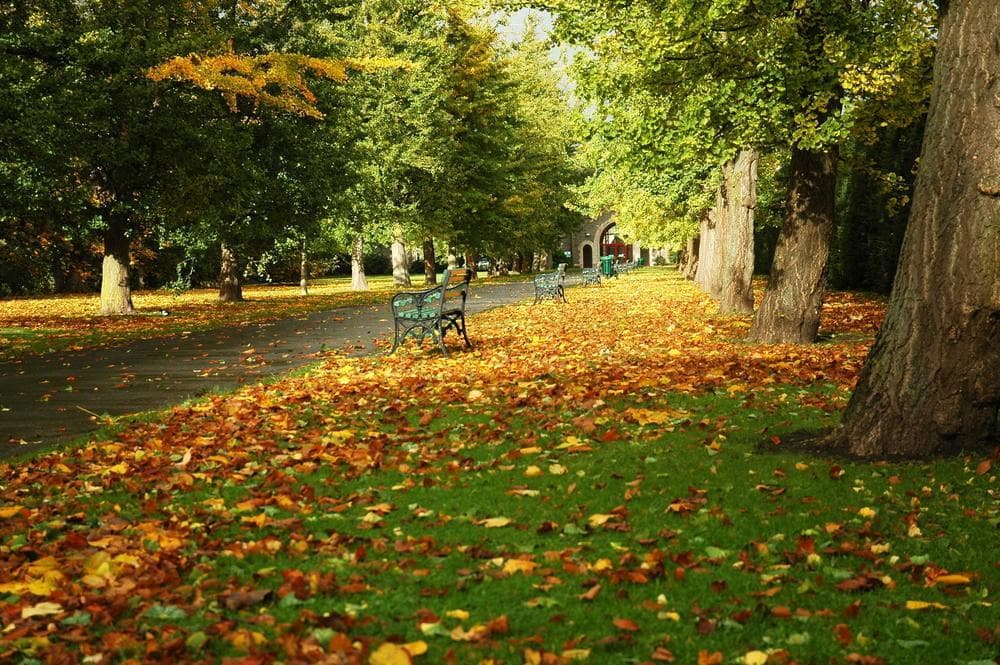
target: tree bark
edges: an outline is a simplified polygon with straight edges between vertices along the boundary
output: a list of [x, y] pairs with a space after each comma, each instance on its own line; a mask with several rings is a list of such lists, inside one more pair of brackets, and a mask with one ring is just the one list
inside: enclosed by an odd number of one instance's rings
[[104, 250], [99, 311], [99, 315], [132, 315], [136, 313], [131, 297], [130, 280], [130, 255], [129, 240], [122, 225], [113, 221], [108, 221], [104, 235]]
[[753, 312], [752, 282], [754, 262], [754, 219], [757, 196], [757, 167], [759, 156], [755, 150], [743, 150], [725, 171], [726, 211], [724, 229], [719, 235], [719, 250], [722, 265], [719, 312], [725, 314], [747, 314]]
[[224, 302], [238, 302], [243, 301], [242, 289], [239, 277], [238, 262], [235, 252], [232, 247], [223, 242], [221, 246], [221, 256], [219, 282], [219, 301]]
[[699, 258], [694, 280], [705, 293], [711, 294], [712, 286], [714, 278], [712, 274], [717, 272], [716, 231], [716, 218], [712, 208], [704, 212], [701, 219], [700, 228], [700, 245]]
[[411, 287], [411, 280], [409, 270], [409, 259], [404, 240], [403, 239], [401, 229], [395, 229], [393, 241], [391, 247], [391, 258], [394, 286]]
[[437, 283], [436, 276], [436, 259], [433, 238], [428, 236], [424, 239], [422, 248], [423, 254], [425, 281], [425, 285], [434, 285]]
[[766, 343], [810, 343], [815, 341], [818, 331], [833, 222], [836, 179], [836, 151], [815, 152], [792, 148], [790, 180], [785, 219], [778, 238], [768, 284], [763, 301], [755, 316], [749, 336], [750, 341]]
[[363, 261], [364, 253], [364, 239], [362, 234], [358, 233], [355, 239], [352, 250], [351, 263], [352, 272], [351, 289], [354, 291], [367, 291], [369, 288], [365, 274]]
[[305, 239], [300, 243], [300, 287], [301, 295], [306, 296], [308, 295], [308, 256]]
[[696, 235], [688, 239], [686, 245], [687, 261], [683, 273], [685, 278], [694, 281], [700, 259], [700, 236]]
[[863, 457], [922, 457], [933, 454], [952, 454], [999, 441], [998, 412], [1000, 405], [1000, 103], [1000, 50], [996, 42], [1000, 29], [1000, 5], [993, 0], [952, 0], [944, 11], [935, 65], [934, 85], [911, 213], [886, 317], [840, 426], [831, 441]]
[[467, 249], [464, 253], [464, 258], [465, 268], [473, 271], [473, 276], [476, 277], [476, 255], [472, 252]]

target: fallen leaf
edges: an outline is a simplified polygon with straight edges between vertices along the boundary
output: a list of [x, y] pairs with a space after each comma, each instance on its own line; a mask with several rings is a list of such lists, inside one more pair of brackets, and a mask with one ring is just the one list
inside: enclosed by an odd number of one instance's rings
[[411, 654], [404, 647], [391, 643], [386, 642], [379, 646], [370, 656], [369, 661], [369, 665], [412, 665], [412, 660]]

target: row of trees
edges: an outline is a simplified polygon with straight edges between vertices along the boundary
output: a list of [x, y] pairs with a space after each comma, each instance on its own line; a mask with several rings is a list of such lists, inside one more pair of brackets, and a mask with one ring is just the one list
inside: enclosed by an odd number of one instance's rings
[[515, 47], [502, 42], [480, 8], [462, 0], [433, 3], [403, 0], [260, 2], [229, 0], [104, 2], [69, 0], [31, 0], [0, 5], [0, 102], [6, 122], [0, 125], [0, 220], [6, 232], [0, 250], [7, 268], [3, 281], [7, 291], [72, 287], [65, 275], [86, 273], [95, 243], [101, 255], [101, 313], [131, 314], [131, 266], [137, 257], [169, 256], [185, 275], [214, 254], [222, 299], [240, 299], [240, 278], [247, 265], [296, 255], [306, 279], [307, 257], [347, 250], [352, 254], [355, 287], [365, 288], [362, 258], [365, 244], [394, 244], [394, 272], [401, 283], [409, 283], [407, 248], [422, 247], [431, 267], [435, 242], [474, 253], [509, 254], [548, 248], [577, 217], [563, 206], [578, 172], [571, 159], [578, 127], [567, 110], [542, 44], [530, 35]]
[[[644, 241], [687, 242], [683, 270], [719, 301], [722, 312], [751, 312], [754, 304], [750, 284], [754, 263], [754, 237], [768, 236], [767, 221], [754, 219], [783, 209], [764, 297], [753, 318], [751, 341], [807, 343], [816, 339], [824, 289], [830, 274], [853, 286], [886, 286], [896, 274], [887, 318], [834, 442], [858, 456], [918, 455], [956, 451], [997, 440], [1000, 403], [1000, 234], [995, 233], [1000, 206], [995, 183], [1000, 167], [995, 76], [1000, 67], [994, 39], [1000, 27], [1000, 7], [991, 0], [953, 0], [938, 7], [923, 0], [824, 0], [815, 2], [704, 0], [633, 1], [564, 0], [558, 4], [560, 35], [583, 48], [577, 75], [580, 93], [592, 103], [594, 136], [587, 152], [596, 171], [584, 190], [592, 206], [620, 210], [619, 225]], [[920, 134], [924, 137], [919, 173], [913, 178]]]

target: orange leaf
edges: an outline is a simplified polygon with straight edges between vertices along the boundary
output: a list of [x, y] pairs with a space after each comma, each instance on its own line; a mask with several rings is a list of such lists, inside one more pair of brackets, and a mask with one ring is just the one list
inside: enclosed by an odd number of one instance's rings
[[634, 621], [629, 619], [615, 618], [613, 621], [613, 625], [623, 631], [635, 632], [640, 630], [640, 626]]

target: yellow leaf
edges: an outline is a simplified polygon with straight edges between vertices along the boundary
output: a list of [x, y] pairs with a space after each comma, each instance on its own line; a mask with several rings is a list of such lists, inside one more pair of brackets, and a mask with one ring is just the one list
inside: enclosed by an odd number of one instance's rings
[[477, 389], [474, 389], [468, 392], [467, 399], [469, 401], [473, 401], [481, 399], [483, 396], [483, 392]]
[[9, 519], [23, 510], [23, 506], [19, 505], [12, 506], [8, 506], [0, 507], [0, 519]]
[[47, 616], [60, 613], [64, 610], [60, 604], [46, 601], [42, 602], [30, 607], [21, 608], [21, 618], [24, 619], [39, 616]]
[[869, 507], [863, 507], [858, 510], [858, 515], [863, 518], [872, 518], [876, 516], [876, 511]]
[[904, 607], [908, 610], [912, 610], [917, 611], [931, 608], [938, 609], [948, 609], [947, 606], [940, 603], [914, 600], [907, 600]]
[[593, 527], [601, 526], [616, 516], [609, 514], [593, 514], [588, 517], [588, 524]]
[[567, 473], [567, 469], [564, 465], [558, 464], [553, 464], [548, 467], [549, 473], [553, 475], [563, 475]]
[[450, 634], [451, 639], [455, 641], [468, 642], [477, 641], [487, 636], [489, 632], [485, 625], [478, 624], [466, 631], [460, 626], [453, 629]]
[[669, 620], [675, 622], [680, 622], [680, 616], [678, 612], [672, 611], [665, 611], [663, 612], [658, 612], [657, 617], [661, 620]]
[[130, 565], [138, 568], [141, 564], [141, 560], [137, 556], [128, 554], [121, 554], [114, 557], [113, 561], [120, 564]]
[[403, 648], [413, 657], [425, 654], [428, 650], [428, 646], [426, 642], [422, 641], [414, 641], [402, 645]]
[[533, 455], [538, 454], [542, 452], [541, 448], [537, 446], [530, 446], [528, 447], [520, 448], [519, 451], [522, 455]]
[[369, 661], [370, 665], [410, 665], [412, 661], [411, 655], [407, 650], [400, 646], [392, 643], [384, 643], [371, 654]]
[[456, 619], [460, 621], [464, 621], [468, 619], [470, 615], [467, 611], [459, 609], [454, 610], [446, 611], [445, 616], [451, 618]]
[[591, 566], [591, 570], [598, 572], [609, 570], [613, 568], [613, 564], [611, 560], [607, 558], [602, 558], [597, 561]]
[[768, 654], [762, 651], [756, 650], [745, 653], [743, 660], [743, 665], [765, 665], [768, 658]]
[[502, 569], [503, 572], [512, 575], [518, 573], [531, 574], [538, 565], [536, 562], [518, 559], [511, 559], [506, 561]]
[[502, 517], [496, 517], [494, 518], [488, 518], [480, 521], [478, 524], [487, 528], [499, 528], [504, 527], [510, 524], [512, 520], [510, 518]]
[[263, 513], [253, 517], [243, 517], [241, 522], [248, 524], [253, 524], [259, 528], [263, 528], [267, 522], [267, 515]]
[[543, 473], [540, 467], [533, 465], [529, 465], [525, 470], [525, 476], [530, 477], [537, 477], [543, 474]]
[[114, 575], [114, 571], [111, 560], [111, 556], [104, 550], [100, 550], [87, 558], [83, 563], [82, 569], [86, 574], [104, 578], [109, 578]]
[[113, 473], [121, 475], [127, 474], [129, 471], [129, 466], [125, 461], [107, 468], [106, 471], [109, 473]]
[[588, 659], [591, 652], [591, 649], [581, 649], [569, 649], [562, 652], [560, 656], [564, 661], [582, 661]]

